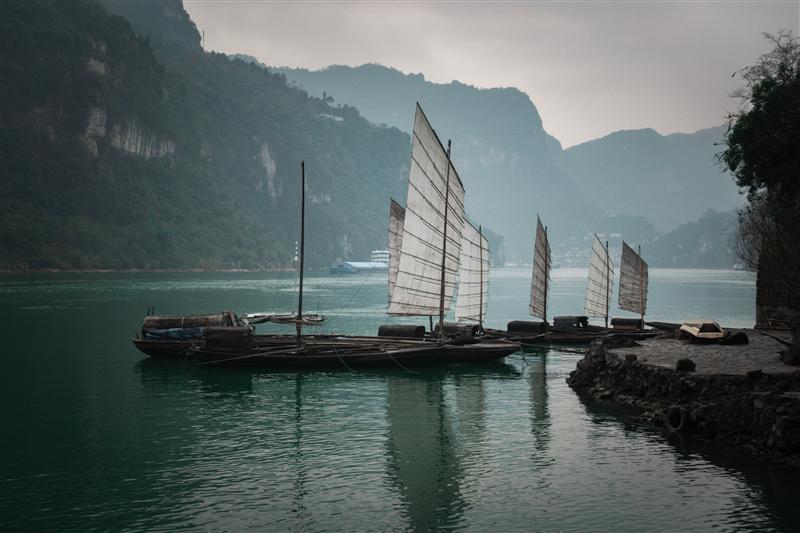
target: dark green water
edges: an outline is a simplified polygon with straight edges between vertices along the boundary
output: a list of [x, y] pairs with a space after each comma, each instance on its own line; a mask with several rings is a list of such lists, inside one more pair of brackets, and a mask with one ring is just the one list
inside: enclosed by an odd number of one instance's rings
[[[2, 438], [0, 442], [0, 530], [231, 530], [314, 531], [467, 529], [477, 531], [585, 530], [600, 531], [754, 530], [799, 530], [800, 474], [717, 450], [700, 441], [677, 441], [647, 427], [633, 425], [627, 412], [582, 402], [563, 381], [581, 355], [557, 350], [513, 355], [500, 364], [366, 372], [259, 372], [231, 369], [199, 369], [187, 362], [144, 359], [129, 342], [149, 304], [161, 313], [292, 310], [295, 284], [291, 276], [262, 274], [112, 274], [107, 275], [0, 277]], [[652, 271], [650, 317], [656, 321], [708, 316], [730, 326], [753, 325], [754, 283], [750, 274], [724, 271]], [[363, 277], [310, 277], [306, 302], [331, 317], [325, 330], [371, 334], [385, 321], [386, 276]], [[501, 270], [492, 275], [489, 326], [526, 315], [529, 272], [522, 270]], [[585, 282], [581, 271], [565, 270], [554, 273], [551, 309], [555, 314], [581, 311]]]

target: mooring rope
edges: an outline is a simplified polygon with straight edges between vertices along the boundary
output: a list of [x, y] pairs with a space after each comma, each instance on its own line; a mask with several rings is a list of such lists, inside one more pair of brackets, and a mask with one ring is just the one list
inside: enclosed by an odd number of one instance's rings
[[396, 359], [387, 350], [387, 355], [399, 366], [409, 372], [415, 374], [421, 374], [405, 366]]
[[345, 368], [352, 372], [357, 372], [357, 371], [350, 367], [342, 357], [339, 352], [336, 348], [335, 344], [332, 344], [332, 348], [334, 352], [337, 356]]

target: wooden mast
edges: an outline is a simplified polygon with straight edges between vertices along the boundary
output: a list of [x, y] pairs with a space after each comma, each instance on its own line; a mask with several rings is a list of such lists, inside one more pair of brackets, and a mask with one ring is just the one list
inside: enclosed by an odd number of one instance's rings
[[478, 228], [479, 238], [479, 266], [480, 270], [479, 299], [479, 327], [482, 332], [483, 330], [482, 324], [483, 290], [483, 249], [482, 245], [483, 241], [482, 236], [482, 227], [480, 224]]
[[549, 253], [548, 255], [549, 244], [547, 234], [548, 229], [546, 225], [544, 228], [544, 255], [545, 267], [544, 278], [543, 319], [546, 325], [548, 325], [547, 314], [547, 301], [548, 289], [549, 267]]
[[639, 266], [640, 296], [640, 308], [641, 318], [640, 329], [644, 329], [644, 308], [643, 299], [644, 294], [643, 279], [643, 261], [641, 255], [641, 245], [638, 245]]
[[447, 157], [446, 182], [445, 199], [444, 222], [443, 238], [442, 255], [440, 293], [439, 318], [439, 342], [443, 341], [444, 337], [444, 307], [445, 291], [446, 257], [447, 231], [449, 200], [449, 177], [451, 149], [451, 140], [448, 140]]
[[305, 184], [304, 161], [301, 161], [301, 170], [300, 207], [300, 236], [299, 259], [299, 284], [298, 305], [297, 320], [296, 324], [297, 340], [298, 344], [300, 343], [302, 324], [303, 282], [304, 266], [304, 219], [305, 197]]
[[606, 303], [605, 324], [605, 328], [608, 329], [608, 319], [610, 304], [610, 267], [609, 244], [607, 240], [605, 244], [606, 252]]

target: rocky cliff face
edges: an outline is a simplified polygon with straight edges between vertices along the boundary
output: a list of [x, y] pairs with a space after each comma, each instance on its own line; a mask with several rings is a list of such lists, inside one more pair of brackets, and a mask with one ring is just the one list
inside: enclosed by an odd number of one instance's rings
[[108, 14], [97, 2], [10, 3], [2, 15], [10, 22], [0, 40], [9, 60], [0, 63], [0, 79], [12, 80], [7, 97], [16, 104], [0, 108], [0, 155], [3, 159], [0, 202], [0, 268], [270, 268], [291, 266], [297, 234], [299, 162], [305, 159], [307, 174], [307, 265], [324, 266], [343, 256], [354, 259], [369, 257], [370, 250], [385, 246], [388, 198], [401, 192], [407, 172], [409, 137], [396, 129], [371, 125], [354, 109], [329, 104], [287, 84], [284, 77], [219, 54], [206, 54], [200, 49], [198, 33], [179, 2], [109, 2], [109, 7], [131, 19], [139, 36], [125, 19]]
[[174, 155], [175, 151], [175, 142], [167, 139], [160, 139], [154, 134], [142, 128], [138, 125], [137, 120], [134, 118], [122, 125], [117, 125], [113, 126], [110, 141], [111, 146], [131, 154], [139, 155], [145, 158], [158, 157], [164, 157], [168, 155]]

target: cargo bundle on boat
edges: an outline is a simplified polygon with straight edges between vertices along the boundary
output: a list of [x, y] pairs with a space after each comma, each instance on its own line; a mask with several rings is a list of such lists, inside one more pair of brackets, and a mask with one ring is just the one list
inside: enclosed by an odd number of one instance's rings
[[177, 315], [152, 315], [148, 309], [148, 313], [145, 317], [140, 331], [133, 340], [134, 345], [145, 354], [152, 356], [181, 357], [185, 356], [192, 344], [202, 337], [208, 328], [228, 328], [240, 326], [244, 326], [245, 322], [232, 311], [225, 311], [215, 314]]

